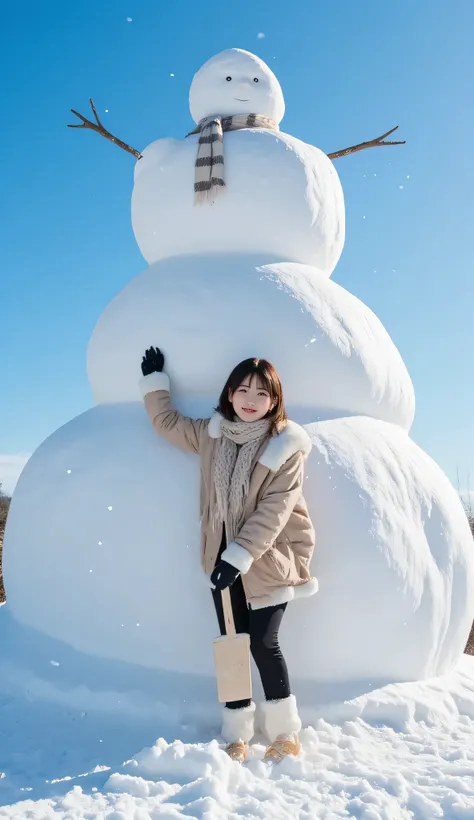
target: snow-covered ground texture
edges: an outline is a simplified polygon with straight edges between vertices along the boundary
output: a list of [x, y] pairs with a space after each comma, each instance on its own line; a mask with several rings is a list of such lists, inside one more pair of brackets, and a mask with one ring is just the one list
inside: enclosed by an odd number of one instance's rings
[[421, 683], [394, 684], [344, 701], [341, 690], [333, 700], [330, 689], [319, 693], [320, 704], [304, 715], [306, 727], [301, 734], [303, 753], [271, 768], [262, 761], [264, 746], [257, 735], [245, 767], [230, 761], [215, 738], [216, 728], [211, 722], [205, 730], [137, 711], [133, 717], [92, 710], [88, 712], [47, 700], [46, 694], [13, 694], [5, 683], [8, 677], [2, 668], [0, 756], [0, 817], [18, 820], [45, 820], [52, 817], [68, 820], [146, 820], [264, 818], [268, 820], [359, 818], [363, 820], [466, 820], [474, 817], [474, 658], [465, 656], [451, 674]]

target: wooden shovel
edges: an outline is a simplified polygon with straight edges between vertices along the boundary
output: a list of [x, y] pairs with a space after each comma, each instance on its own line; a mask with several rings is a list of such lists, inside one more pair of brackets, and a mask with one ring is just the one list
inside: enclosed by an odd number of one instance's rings
[[246, 633], [236, 634], [229, 587], [222, 591], [222, 601], [226, 634], [214, 640], [214, 654], [219, 703], [223, 703], [251, 699], [252, 695], [252, 685], [250, 661], [250, 635]]

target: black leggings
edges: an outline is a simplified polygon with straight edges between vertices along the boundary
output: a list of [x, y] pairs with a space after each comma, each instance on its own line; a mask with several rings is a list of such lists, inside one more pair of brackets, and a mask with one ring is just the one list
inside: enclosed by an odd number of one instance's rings
[[[286, 698], [291, 694], [287, 666], [279, 645], [278, 633], [287, 603], [253, 610], [248, 607], [240, 575], [230, 589], [231, 599], [236, 632], [250, 634], [251, 652], [259, 672], [266, 700], [277, 700]], [[213, 597], [221, 634], [225, 635], [225, 628], [221, 592], [217, 590], [212, 590]], [[249, 700], [231, 702], [226, 704], [227, 708], [236, 709], [251, 705]]]

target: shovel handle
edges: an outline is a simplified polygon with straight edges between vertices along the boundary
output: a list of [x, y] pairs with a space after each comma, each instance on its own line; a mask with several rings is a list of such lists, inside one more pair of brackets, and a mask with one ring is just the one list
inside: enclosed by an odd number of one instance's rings
[[234, 620], [231, 599], [230, 592], [230, 588], [228, 587], [221, 592], [222, 598], [224, 618], [226, 635], [231, 637], [235, 637], [236, 633]]

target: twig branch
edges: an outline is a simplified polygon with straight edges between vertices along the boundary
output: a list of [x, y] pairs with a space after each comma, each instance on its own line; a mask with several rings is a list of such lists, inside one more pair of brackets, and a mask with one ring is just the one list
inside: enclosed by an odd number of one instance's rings
[[[90, 103], [96, 122], [94, 123], [75, 110], [71, 109], [72, 113], [82, 121], [80, 124], [70, 124], [66, 127], [73, 128], [80, 128], [92, 130], [98, 133], [108, 139], [119, 147], [135, 156], [138, 160], [142, 158], [142, 154], [138, 151], [113, 135], [104, 127], [100, 120], [92, 98], [91, 97]], [[388, 141], [385, 139], [395, 132], [399, 127], [398, 125], [377, 138], [328, 154], [328, 157], [333, 160], [368, 148], [397, 145], [403, 145], [407, 141]]]
[[385, 146], [402, 145], [406, 143], [406, 141], [386, 141], [386, 138], [396, 131], [399, 126], [396, 126], [384, 134], [377, 138], [328, 154], [329, 159], [336, 159], [368, 148]]
[[90, 103], [96, 122], [95, 124], [73, 109], [71, 109], [72, 113], [76, 115], [83, 122], [80, 124], [70, 124], [66, 127], [75, 128], [83, 128], [95, 131], [111, 141], [119, 147], [135, 156], [138, 160], [142, 158], [142, 154], [138, 151], [111, 134], [102, 124], [98, 116], [96, 108], [92, 99], [90, 99]]

